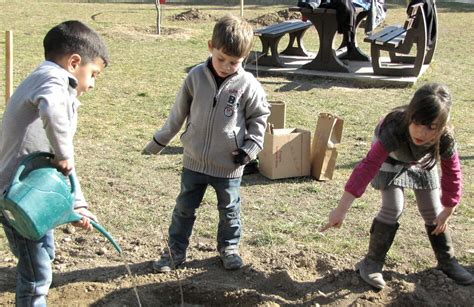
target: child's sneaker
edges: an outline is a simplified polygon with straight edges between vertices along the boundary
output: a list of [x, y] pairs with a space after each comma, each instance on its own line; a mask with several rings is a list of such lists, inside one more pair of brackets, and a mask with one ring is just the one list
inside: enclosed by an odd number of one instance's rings
[[162, 273], [164, 272], [168, 272], [178, 267], [184, 263], [186, 259], [186, 254], [184, 253], [175, 253], [177, 252], [171, 250], [171, 256], [168, 249], [166, 249], [162, 254], [159, 260], [153, 262], [153, 269], [158, 272]]
[[234, 270], [239, 269], [243, 266], [243, 262], [239, 254], [238, 247], [233, 245], [225, 248], [221, 249], [220, 253], [220, 257], [222, 262], [225, 269], [230, 270]]

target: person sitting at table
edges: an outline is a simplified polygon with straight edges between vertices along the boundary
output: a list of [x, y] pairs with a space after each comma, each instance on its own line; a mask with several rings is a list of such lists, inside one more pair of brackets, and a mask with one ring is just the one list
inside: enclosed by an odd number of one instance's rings
[[356, 7], [360, 7], [369, 12], [365, 26], [365, 33], [369, 33], [373, 31], [377, 27], [385, 20], [387, 8], [386, 8], [384, 0], [352, 0], [353, 5]]
[[[384, 20], [386, 15], [385, 0], [301, 0], [297, 3], [299, 7], [305, 7], [313, 9], [319, 8], [334, 9], [336, 10], [336, 16], [338, 27], [337, 32], [343, 35], [343, 41], [347, 42], [347, 52], [349, 55], [354, 48], [355, 50], [356, 42], [355, 42], [356, 14], [355, 7], [357, 6], [369, 11], [366, 24], [365, 31], [367, 33], [371, 32]], [[415, 0], [418, 1], [432, 1], [430, 0]]]

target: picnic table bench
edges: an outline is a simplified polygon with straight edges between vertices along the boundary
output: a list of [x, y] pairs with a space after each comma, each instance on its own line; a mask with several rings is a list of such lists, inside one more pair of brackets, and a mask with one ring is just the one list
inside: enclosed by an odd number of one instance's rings
[[[307, 29], [311, 27], [312, 23], [300, 20], [290, 20], [271, 25], [258, 29], [254, 30], [255, 36], [259, 37], [262, 44], [262, 50], [261, 54], [258, 58], [258, 65], [284, 67], [284, 65], [279, 56], [281, 54], [299, 56], [308, 56], [307, 52], [306, 52], [302, 43], [302, 38]], [[282, 37], [287, 34], [289, 34], [289, 40], [288, 45], [285, 50], [280, 53], [278, 51], [278, 44]]]
[[[427, 46], [427, 35], [426, 18], [423, 9], [423, 4], [419, 3], [409, 7], [407, 11], [407, 18], [403, 26], [389, 26], [378, 32], [365, 38], [364, 41], [371, 43], [371, 60], [374, 74], [378, 75], [399, 76], [419, 76], [419, 75], [424, 64], [429, 64], [433, 57], [436, 45], [436, 37], [432, 42], [431, 46]], [[380, 56], [380, 51], [387, 51], [389, 54], [389, 62], [383, 62]], [[416, 44], [416, 55], [410, 55], [410, 51]]]

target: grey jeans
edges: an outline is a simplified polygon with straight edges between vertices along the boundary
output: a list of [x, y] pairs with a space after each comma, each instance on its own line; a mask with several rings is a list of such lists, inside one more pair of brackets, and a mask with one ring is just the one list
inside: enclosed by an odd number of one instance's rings
[[[397, 186], [389, 186], [386, 190], [381, 190], [382, 200], [382, 206], [376, 217], [377, 220], [389, 224], [395, 224], [399, 219], [404, 209], [404, 188]], [[434, 189], [432, 190], [414, 190], [418, 209], [426, 225], [433, 225], [435, 219], [442, 210], [442, 206], [440, 200], [440, 193], [439, 189]]]

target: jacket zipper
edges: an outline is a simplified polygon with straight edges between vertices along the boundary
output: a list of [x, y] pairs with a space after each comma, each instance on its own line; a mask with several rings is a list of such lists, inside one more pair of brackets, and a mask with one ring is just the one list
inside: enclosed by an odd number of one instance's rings
[[210, 146], [210, 142], [212, 138], [213, 122], [214, 115], [215, 111], [215, 107], [217, 103], [217, 98], [219, 90], [217, 87], [217, 84], [212, 76], [212, 74], [209, 69], [208, 72], [211, 76], [211, 80], [213, 81], [216, 92], [213, 98], [213, 103], [208, 118], [208, 123], [207, 127], [205, 143], [203, 151], [203, 163], [205, 168], [209, 167], [208, 166], [208, 154]]
[[233, 131], [234, 140], [236, 145], [236, 148], [239, 149], [239, 147], [237, 139], [237, 135], [235, 131]]
[[[214, 77], [210, 78], [214, 81], [214, 85], [216, 89], [216, 93], [213, 98], [213, 102], [211, 111], [208, 118], [208, 124], [205, 144], [203, 152], [203, 161], [206, 168], [207, 168], [208, 164], [208, 156], [211, 145], [212, 136], [216, 107], [220, 93], [225, 86], [229, 81], [231, 78], [226, 79], [221, 85], [218, 89], [217, 86], [217, 82], [216, 84]], [[208, 71], [212, 76], [212, 71], [211, 73], [209, 69]]]

